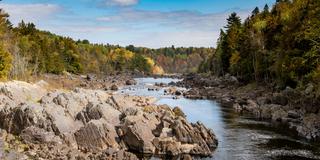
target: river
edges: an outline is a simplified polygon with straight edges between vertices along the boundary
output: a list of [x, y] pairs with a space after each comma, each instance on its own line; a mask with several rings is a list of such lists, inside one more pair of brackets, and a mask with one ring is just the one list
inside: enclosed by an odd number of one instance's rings
[[298, 138], [284, 127], [278, 126], [276, 127], [271, 123], [264, 121], [259, 121], [248, 115], [240, 115], [234, 112], [231, 107], [224, 107], [212, 100], [192, 100], [183, 98], [175, 99], [171, 96], [165, 96], [163, 88], [157, 91], [148, 91], [148, 88], [152, 87], [155, 83], [166, 83], [179, 81], [179, 79], [163, 78], [158, 79], [150, 78], [137, 78], [137, 85], [123, 88], [120, 92], [131, 95], [148, 96], [152, 96], [158, 98], [157, 104], [166, 104], [172, 107], [179, 106], [187, 116], [187, 119], [191, 122], [195, 122], [200, 121], [213, 130], [217, 137], [219, 142], [218, 148], [217, 148], [212, 157], [202, 159], [225, 160], [316, 160], [320, 160], [320, 145], [318, 144], [308, 142]]

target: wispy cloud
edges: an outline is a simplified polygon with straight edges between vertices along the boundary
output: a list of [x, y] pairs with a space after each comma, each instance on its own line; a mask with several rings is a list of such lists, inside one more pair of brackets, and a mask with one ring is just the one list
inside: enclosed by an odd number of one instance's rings
[[[100, 17], [96, 18], [99, 21], [110, 23], [119, 23], [132, 25], [133, 24], [139, 24], [143, 23], [154, 24], [161, 26], [181, 28], [188, 29], [186, 28], [200, 29], [198, 30], [205, 29], [209, 29], [209, 30], [217, 28], [221, 28], [225, 23], [227, 18], [231, 11], [227, 11], [219, 13], [205, 13], [194, 11], [173, 11], [169, 12], [151, 11], [142, 10], [126, 9], [121, 9], [117, 14]], [[244, 19], [249, 15], [250, 11], [244, 10], [236, 10], [239, 16]]]
[[[168, 46], [172, 45], [181, 46], [215, 46], [217, 37], [219, 36], [220, 30], [226, 23], [227, 17], [235, 10], [241, 18], [244, 19], [251, 14], [249, 10], [232, 9], [217, 13], [204, 13], [196, 11], [174, 11], [168, 12], [125, 9], [121, 9], [118, 13], [97, 18], [97, 21], [120, 26], [123, 28], [127, 27], [126, 32], [141, 35], [136, 37], [135, 44], [143, 46], [153, 47]], [[130, 44], [130, 41], [125, 42], [121, 41], [122, 44]]]
[[[250, 15], [250, 10], [232, 9], [221, 12], [206, 13], [198, 11], [187, 10], [173, 11], [140, 10], [129, 7], [124, 7], [138, 3], [138, 0], [92, 0], [96, 2], [104, 2], [109, 5], [116, 5], [121, 7], [114, 7], [111, 11], [95, 15], [83, 14], [70, 9], [63, 5], [53, 4], [44, 4], [40, 3], [34, 4], [0, 4], [0, 8], [4, 8], [10, 15], [10, 19], [15, 25], [22, 20], [33, 22], [41, 29], [48, 30], [61, 35], [68, 36], [77, 39], [88, 39], [93, 42], [100, 43], [107, 43], [125, 45], [131, 44], [155, 48], [174, 45], [177, 46], [215, 46], [220, 29], [226, 24], [226, 18], [235, 10], [242, 19]], [[105, 11], [105, 8], [98, 8], [96, 9]]]
[[104, 4], [108, 6], [129, 6], [137, 4], [139, 1], [140, 0], [104, 0]]
[[53, 15], [62, 10], [62, 7], [58, 6], [60, 5], [50, 4], [43, 4], [39, 3], [37, 4], [0, 4], [0, 8], [2, 8], [10, 15], [10, 19], [14, 24], [18, 23], [22, 20], [29, 22], [33, 22], [36, 23], [40, 21], [45, 19], [52, 18], [52, 14]]

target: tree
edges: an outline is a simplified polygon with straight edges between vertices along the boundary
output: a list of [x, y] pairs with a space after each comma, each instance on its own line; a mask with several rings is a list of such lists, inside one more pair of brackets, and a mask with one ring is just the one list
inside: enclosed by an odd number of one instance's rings
[[241, 26], [241, 20], [239, 16], [238, 17], [237, 13], [233, 12], [228, 18], [227, 21], [227, 25], [224, 27], [227, 29], [229, 29], [233, 27], [237, 27]]
[[269, 6], [266, 4], [264, 7], [263, 13], [265, 14], [269, 13]]
[[239, 37], [241, 30], [241, 20], [239, 16], [238, 17], [236, 13], [232, 13], [227, 20], [227, 25], [225, 26], [226, 30], [227, 28], [225, 36], [223, 32], [220, 33], [224, 36], [219, 38], [221, 38], [220, 46], [217, 47], [220, 48], [219, 58], [222, 65], [222, 73], [229, 73], [230, 61], [233, 54], [237, 54], [237, 51], [239, 46], [237, 45], [238, 43]]
[[259, 8], [257, 6], [252, 12], [252, 16], [255, 16], [259, 14], [260, 12]]
[[5, 80], [7, 79], [12, 66], [12, 58], [11, 54], [4, 50], [2, 45], [0, 45], [0, 80]]

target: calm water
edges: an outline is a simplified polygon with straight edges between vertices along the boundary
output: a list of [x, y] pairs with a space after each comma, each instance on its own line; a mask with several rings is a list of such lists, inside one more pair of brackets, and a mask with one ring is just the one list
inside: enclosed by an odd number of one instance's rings
[[159, 91], [148, 91], [148, 88], [152, 88], [153, 84], [162, 82], [165, 83], [180, 81], [177, 79], [163, 78], [159, 79], [149, 78], [141, 78], [137, 79], [138, 84], [134, 86], [123, 88], [121, 92], [133, 95], [148, 96], [158, 97], [157, 104], [166, 104], [173, 107], [178, 106], [184, 111], [189, 121], [194, 122], [200, 121], [208, 127], [213, 129], [219, 141], [219, 145], [212, 158], [206, 158], [204, 159], [225, 160], [304, 160], [320, 159], [320, 144], [312, 144], [292, 136], [288, 136], [289, 131], [281, 129], [281, 127], [272, 127], [270, 123], [255, 120], [249, 116], [240, 116], [234, 112], [230, 107], [223, 107], [214, 101], [208, 100], [192, 100], [183, 98], [175, 100], [170, 96], [164, 96], [164, 89], [160, 89]]

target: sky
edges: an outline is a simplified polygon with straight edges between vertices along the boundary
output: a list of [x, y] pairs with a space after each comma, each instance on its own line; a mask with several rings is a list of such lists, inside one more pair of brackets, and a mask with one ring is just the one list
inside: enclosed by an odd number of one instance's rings
[[10, 21], [16, 26], [22, 19], [26, 22], [33, 22], [39, 29], [49, 31], [59, 35], [71, 37], [75, 39], [86, 39], [93, 43], [116, 44], [123, 46], [131, 45], [155, 48], [170, 46], [197, 47], [215, 47], [219, 34], [220, 30], [226, 23], [226, 18], [233, 12], [237, 12], [239, 16], [243, 19], [249, 16], [252, 10], [257, 6], [262, 9], [266, 3], [271, 7], [275, 0], [2, 0], [0, 3], [0, 8], [3, 8], [10, 16]]

